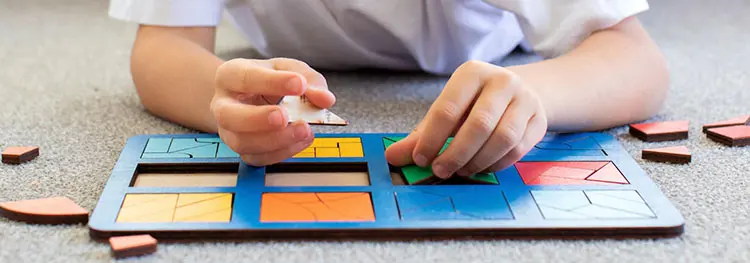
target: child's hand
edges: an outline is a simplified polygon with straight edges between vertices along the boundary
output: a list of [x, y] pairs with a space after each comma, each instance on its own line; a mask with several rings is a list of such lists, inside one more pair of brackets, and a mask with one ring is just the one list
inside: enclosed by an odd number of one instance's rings
[[[464, 64], [453, 74], [442, 92], [425, 117], [408, 137], [392, 145], [386, 152], [386, 157], [391, 164], [399, 166], [415, 163], [422, 167], [432, 165], [433, 173], [438, 177], [447, 178], [456, 173], [462, 177], [485, 171], [493, 172], [504, 169], [521, 159], [545, 135], [547, 128], [547, 121], [542, 104], [534, 91], [524, 85], [521, 79], [511, 71], [491, 64], [473, 61]], [[441, 154], [437, 156], [447, 139], [451, 134], [455, 136], [449, 147]]]
[[268, 60], [237, 59], [226, 62], [217, 69], [215, 93], [211, 103], [211, 108], [218, 126], [218, 134], [229, 147], [240, 155], [243, 161], [251, 165], [260, 166], [277, 163], [291, 157], [310, 145], [314, 137], [308, 124], [303, 121], [288, 124], [289, 117], [284, 109], [275, 104], [284, 96], [299, 96], [304, 94], [312, 103], [321, 108], [330, 108], [335, 102], [335, 96], [328, 91], [325, 78], [306, 64], [297, 60], [277, 58]]

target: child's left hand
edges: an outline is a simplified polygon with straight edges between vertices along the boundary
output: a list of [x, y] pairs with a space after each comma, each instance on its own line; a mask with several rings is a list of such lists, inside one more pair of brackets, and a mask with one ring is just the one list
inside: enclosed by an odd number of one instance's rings
[[[547, 131], [547, 120], [544, 108], [535, 91], [524, 85], [521, 79], [513, 72], [501, 67], [482, 62], [471, 61], [461, 65], [450, 78], [441, 94], [433, 104], [426, 116], [409, 136], [389, 147], [386, 152], [386, 158], [392, 165], [401, 166], [414, 163], [422, 167], [432, 165], [433, 173], [438, 177], [447, 178], [454, 174], [465, 176], [487, 171], [493, 172], [504, 169], [521, 159], [534, 145], [540, 141]], [[452, 143], [443, 153], [437, 156], [449, 136], [454, 136]]]

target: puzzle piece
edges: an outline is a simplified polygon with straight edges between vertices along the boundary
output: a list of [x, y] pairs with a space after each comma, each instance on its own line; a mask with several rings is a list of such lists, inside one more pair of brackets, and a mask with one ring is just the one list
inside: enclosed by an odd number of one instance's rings
[[357, 137], [351, 137], [331, 138], [325, 137], [323, 138], [315, 138], [311, 145], [293, 156], [293, 158], [349, 158], [364, 157], [364, 153], [362, 145], [361, 138]]
[[39, 147], [33, 146], [34, 147], [24, 146], [14, 146], [12, 147], [8, 147], [3, 150], [2, 155], [2, 162], [8, 164], [19, 164], [30, 161], [39, 156]]
[[540, 211], [546, 219], [635, 219], [654, 218], [655, 215], [638, 193], [632, 190], [587, 190], [581, 191], [577, 190], [573, 191], [559, 190], [532, 190], [531, 193], [538, 206]]
[[400, 216], [402, 220], [446, 220], [451, 219], [478, 220], [489, 220], [512, 219], [513, 216], [509, 209], [507, 202], [501, 192], [473, 192], [451, 193], [434, 193], [426, 191], [414, 191], [412, 192], [399, 192], [395, 194], [399, 209]]
[[283, 107], [287, 110], [289, 118], [289, 122], [293, 122], [299, 120], [301, 120], [314, 125], [339, 125], [343, 126], [348, 125], [347, 121], [337, 115], [326, 109], [322, 109], [309, 102], [305, 96], [286, 96], [280, 101], [279, 105]]
[[654, 122], [629, 125], [629, 133], [635, 137], [648, 142], [654, 142], [687, 139], [688, 137], [689, 125], [689, 121], [667, 121], [665, 122]]
[[334, 222], [349, 221], [353, 222], [364, 221], [375, 221], [374, 209], [369, 193], [357, 193], [264, 193], [262, 196], [260, 218], [260, 222]]
[[721, 121], [704, 125], [703, 128], [703, 133], [707, 132], [708, 129], [715, 128], [732, 126], [741, 125], [750, 125], [750, 115], [744, 115], [746, 116], [741, 116]]
[[646, 149], [642, 150], [642, 159], [660, 162], [681, 163], [687, 163], [691, 162], [691, 154], [689, 150], [686, 146], [677, 146], [673, 147], [669, 147], [657, 148]]
[[750, 126], [742, 125], [733, 126], [714, 128], [708, 129], [706, 133], [708, 138], [712, 140], [723, 144], [729, 146], [745, 146], [750, 145]]
[[174, 215], [173, 222], [229, 222], [231, 217], [232, 209], [232, 194], [228, 193], [196, 193], [194, 194], [180, 194], [178, 198], [177, 204]]
[[602, 148], [596, 140], [592, 137], [588, 136], [566, 135], [556, 135], [553, 137], [547, 138], [541, 141], [535, 145], [535, 148], [543, 149], [556, 150], [601, 150]]
[[172, 222], [175, 208], [178, 198], [178, 194], [126, 194], [125, 198], [118, 215], [116, 222], [140, 223], [147, 223]]
[[45, 198], [26, 200], [15, 201], [0, 203], [0, 215], [12, 220], [23, 222], [39, 224], [69, 224], [88, 223], [89, 212], [66, 197], [52, 197], [50, 198]]
[[[421, 167], [413, 164], [411, 165], [407, 165], [399, 168], [407, 184], [411, 185], [428, 184], [440, 184], [443, 182], [448, 182], [449, 184], [458, 183], [494, 184], [498, 184], [498, 181], [494, 173], [482, 173], [476, 174], [466, 177], [455, 175], [446, 180], [439, 178], [433, 174], [431, 166], [425, 167]], [[398, 141], [406, 137], [384, 137], [383, 142], [386, 149]], [[453, 137], [448, 138], [438, 154], [442, 154], [452, 142]]]
[[157, 240], [147, 234], [142, 235], [118, 236], [109, 238], [109, 242], [113, 256], [116, 258], [123, 258], [141, 256], [154, 253], [157, 251]]
[[527, 162], [521, 161], [514, 165], [525, 184], [530, 185], [560, 185], [613, 184], [628, 184], [627, 180], [624, 176], [614, 164], [608, 161], [564, 161], [542, 162]]

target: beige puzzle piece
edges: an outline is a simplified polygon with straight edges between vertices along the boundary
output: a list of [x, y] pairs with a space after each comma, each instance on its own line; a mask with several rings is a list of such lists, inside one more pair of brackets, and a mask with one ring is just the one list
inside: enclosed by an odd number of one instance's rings
[[303, 120], [310, 124], [317, 125], [337, 125], [344, 126], [348, 125], [348, 121], [347, 121], [326, 109], [322, 109], [314, 105], [307, 100], [305, 96], [286, 96], [280, 101], [279, 105], [285, 108], [289, 115], [289, 122], [293, 122], [299, 120]]

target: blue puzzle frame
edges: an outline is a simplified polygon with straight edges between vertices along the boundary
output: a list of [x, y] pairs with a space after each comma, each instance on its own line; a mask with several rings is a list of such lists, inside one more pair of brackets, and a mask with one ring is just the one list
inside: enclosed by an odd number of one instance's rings
[[[486, 185], [394, 185], [391, 180], [389, 166], [384, 158], [384, 137], [407, 136], [401, 133], [332, 133], [328, 134], [316, 134], [316, 138], [360, 137], [363, 145], [364, 158], [290, 158], [283, 163], [316, 163], [367, 162], [371, 185], [365, 186], [265, 187], [264, 182], [265, 168], [243, 164], [237, 155], [220, 142], [219, 158], [171, 158], [174, 156], [155, 156], [160, 158], [141, 158], [149, 139], [162, 138], [197, 138], [201, 141], [221, 142], [215, 134], [142, 135], [128, 139], [89, 221], [91, 237], [106, 238], [111, 236], [148, 233], [158, 238], [174, 239], [207, 238], [380, 238], [477, 236], [524, 237], [664, 237], [681, 235], [685, 220], [655, 184], [612, 136], [602, 133], [549, 134], [520, 161], [612, 161], [626, 178], [630, 184], [608, 185], [525, 185], [514, 166], [495, 173], [499, 183]], [[372, 222], [285, 222], [266, 223], [259, 221], [261, 194], [271, 192], [352, 192], [370, 192], [376, 220]], [[223, 192], [235, 194], [230, 223], [115, 223], [116, 218], [126, 193], [206, 193]], [[236, 187], [170, 188], [130, 187], [139, 164], [177, 164], [181, 163], [237, 163], [239, 170]], [[453, 195], [449, 199], [453, 210], [444, 202], [422, 209], [408, 209], [411, 202], [446, 194]], [[609, 210], [596, 218], [581, 219], [577, 217], [591, 208], [601, 209], [600, 202], [608, 202]], [[638, 203], [628, 203], [641, 196], [647, 210]], [[623, 211], [631, 211], [621, 217], [613, 216]], [[463, 207], [461, 211], [456, 208], [456, 203]], [[547, 207], [548, 202], [558, 202]]]

